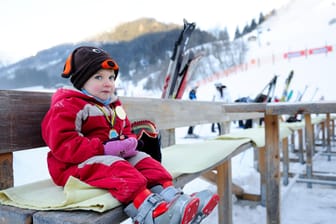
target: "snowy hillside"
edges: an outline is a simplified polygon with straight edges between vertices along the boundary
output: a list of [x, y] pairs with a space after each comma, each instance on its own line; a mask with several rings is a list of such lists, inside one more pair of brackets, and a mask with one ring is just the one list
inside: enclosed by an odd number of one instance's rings
[[[278, 75], [276, 92], [276, 96], [280, 96], [284, 85], [284, 81], [287, 77], [290, 71], [294, 69], [294, 76], [290, 87], [294, 92], [292, 100], [295, 100], [298, 92], [302, 92], [307, 84], [308, 88], [303, 101], [316, 100], [323, 96], [327, 100], [336, 100], [336, 94], [333, 83], [336, 78], [336, 42], [335, 38], [336, 34], [336, 1], [332, 0], [292, 0], [289, 5], [280, 9], [256, 31], [243, 38], [247, 41], [252, 36], [256, 36], [255, 41], [249, 41], [249, 47], [248, 58], [245, 65], [237, 71], [226, 74], [220, 74], [220, 81], [228, 86], [233, 100], [245, 96], [255, 97], [261, 91], [274, 75]], [[213, 88], [212, 84], [202, 80], [199, 92], [199, 99], [209, 100], [207, 93], [209, 89]], [[288, 55], [287, 59], [284, 54]]]

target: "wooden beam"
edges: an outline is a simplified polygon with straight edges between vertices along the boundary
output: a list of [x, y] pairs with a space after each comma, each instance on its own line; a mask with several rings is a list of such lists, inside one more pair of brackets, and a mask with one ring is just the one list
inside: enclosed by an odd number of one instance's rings
[[13, 153], [9, 152], [11, 153], [0, 154], [0, 190], [3, 189], [4, 189], [15, 186], [14, 185], [13, 168]]
[[[216, 173], [213, 171], [209, 171], [203, 174], [202, 175], [203, 178], [212, 183], [215, 184], [217, 183], [217, 173]], [[245, 197], [244, 196], [244, 189], [236, 184], [232, 183], [232, 193], [238, 197], [241, 198]]]
[[218, 212], [218, 223], [221, 224], [232, 224], [232, 187], [231, 160], [229, 159], [224, 163], [216, 167], [217, 173], [217, 189], [219, 197]]
[[266, 114], [265, 119], [265, 127], [266, 139], [265, 143], [266, 147], [266, 206], [267, 224], [280, 224], [280, 208], [281, 210], [280, 203], [280, 166], [279, 143], [279, 120], [277, 115], [270, 115]]
[[335, 113], [336, 111], [336, 101], [317, 101], [315, 102], [300, 102], [296, 103], [290, 102], [286, 102], [268, 103], [266, 107], [266, 110], [267, 114], [279, 114], [277, 115], [286, 114], [304, 114], [325, 113]]
[[[313, 127], [310, 114], [305, 114], [304, 119], [305, 117], [305, 134], [306, 152], [306, 168], [307, 178], [312, 178], [313, 173], [312, 166], [312, 160], [314, 149], [315, 151], [314, 144], [314, 140]], [[311, 183], [307, 183], [307, 187], [311, 189], [312, 185]]]
[[260, 147], [256, 150], [258, 150], [259, 158], [258, 168], [260, 175], [260, 187], [261, 203], [264, 207], [266, 204], [266, 147], [264, 146], [265, 147]]
[[288, 138], [286, 137], [282, 140], [282, 144], [283, 162], [283, 173], [282, 171], [283, 183], [286, 187], [287, 186], [289, 182], [289, 164], [290, 166], [289, 157], [288, 142]]

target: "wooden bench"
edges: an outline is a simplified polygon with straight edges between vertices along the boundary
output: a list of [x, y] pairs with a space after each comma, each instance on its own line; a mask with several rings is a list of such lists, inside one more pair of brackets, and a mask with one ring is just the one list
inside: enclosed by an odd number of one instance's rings
[[[49, 106], [52, 93], [29, 92], [15, 91], [0, 91], [0, 102], [2, 106], [0, 112], [0, 189], [5, 189], [13, 186], [13, 152], [21, 150], [25, 150], [45, 146], [45, 144], [41, 137], [40, 124]], [[220, 122], [223, 127], [222, 130], [228, 130], [224, 127], [233, 120], [262, 117], [264, 115], [258, 112], [250, 113], [225, 114], [221, 103], [195, 101], [169, 100], [142, 98], [135, 98], [121, 97], [122, 101], [130, 119], [133, 120], [150, 119], [154, 121], [160, 129], [162, 137], [162, 143], [164, 147], [174, 147], [175, 141], [175, 128], [180, 127], [185, 127], [190, 125], [205, 124], [216, 122]], [[120, 207], [101, 214], [96, 212], [82, 211], [40, 211], [27, 209], [23, 209], [2, 205], [0, 208], [0, 223], [84, 223], [89, 221], [91, 223], [112, 223], [118, 223], [127, 218]], [[231, 158], [240, 152], [252, 146], [249, 144], [245, 144], [240, 147], [233, 149], [231, 154], [221, 161], [197, 173], [181, 175], [173, 179], [178, 186], [182, 186], [191, 180], [213, 170], [217, 172], [216, 180], [218, 193], [221, 199], [218, 208], [219, 223], [232, 223], [232, 201]]]
[[[225, 125], [233, 120], [264, 117], [265, 125], [265, 148], [264, 153], [266, 206], [267, 224], [280, 224], [280, 160], [279, 117], [284, 114], [293, 114], [300, 110], [304, 115], [306, 124], [305, 129], [307, 138], [304, 143], [307, 147], [307, 181], [313, 177], [311, 158], [312, 138], [311, 114], [318, 113], [327, 114], [327, 123], [330, 113], [336, 113], [336, 102], [301, 103], [297, 104], [289, 103], [247, 104], [233, 104], [227, 105], [211, 102], [133, 98], [121, 97], [125, 107], [131, 120], [150, 119], [157, 123], [162, 135], [162, 141], [164, 148], [174, 147], [175, 141], [175, 128], [208, 123], [219, 122], [223, 125], [225, 131]], [[40, 123], [49, 106], [51, 93], [26, 92], [14, 91], [0, 91], [0, 101], [1, 105], [0, 112], [0, 190], [13, 186], [13, 151], [25, 150], [45, 145], [40, 134]], [[108, 212], [100, 213], [85, 211], [39, 211], [0, 205], [0, 223], [90, 223], [112, 223], [118, 223], [127, 218], [120, 206]], [[221, 198], [218, 208], [219, 223], [232, 224], [232, 202], [231, 157], [251, 146], [247, 144], [232, 150], [232, 154], [205, 170], [195, 173], [176, 176], [175, 181], [177, 185], [182, 186], [191, 180], [213, 170], [217, 172], [215, 179], [218, 192]], [[327, 135], [330, 136], [330, 127]]]

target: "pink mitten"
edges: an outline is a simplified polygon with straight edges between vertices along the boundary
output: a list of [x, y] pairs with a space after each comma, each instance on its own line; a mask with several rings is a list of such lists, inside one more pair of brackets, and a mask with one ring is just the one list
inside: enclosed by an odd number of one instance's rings
[[136, 149], [137, 145], [137, 139], [133, 137], [130, 137], [123, 140], [120, 140], [110, 141], [104, 144], [104, 152], [106, 155], [110, 155], [117, 156], [125, 158], [133, 156], [137, 153]]

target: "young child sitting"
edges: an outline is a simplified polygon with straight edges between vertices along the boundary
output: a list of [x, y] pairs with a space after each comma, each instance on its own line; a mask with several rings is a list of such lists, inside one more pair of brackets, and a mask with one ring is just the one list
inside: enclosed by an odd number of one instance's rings
[[172, 177], [166, 169], [159, 162], [143, 152], [137, 151], [137, 139], [131, 128], [131, 124], [121, 102], [115, 94], [115, 83], [119, 70], [118, 64], [111, 58], [109, 54], [100, 48], [88, 46], [82, 46], [77, 48], [70, 54], [65, 63], [62, 77], [69, 78], [75, 88], [60, 88], [53, 95], [50, 108], [42, 122], [42, 137], [50, 149], [47, 159], [49, 172], [56, 185], [64, 186], [71, 175], [92, 186], [108, 190], [112, 196], [125, 205], [125, 212], [137, 223], [155, 224], [159, 223], [176, 224], [198, 223], [211, 212], [218, 202], [219, 196], [208, 190], [204, 190], [191, 195], [184, 194], [181, 190], [173, 186]]

